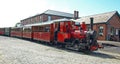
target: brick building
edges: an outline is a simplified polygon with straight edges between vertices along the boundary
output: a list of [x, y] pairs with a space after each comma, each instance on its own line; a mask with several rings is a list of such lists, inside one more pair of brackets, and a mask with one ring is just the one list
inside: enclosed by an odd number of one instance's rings
[[90, 18], [93, 17], [94, 19], [94, 24], [93, 29], [97, 31], [98, 40], [109, 40], [120, 41], [120, 16], [118, 12], [117, 11], [114, 11], [110, 12], [99, 14], [88, 16], [82, 17], [76, 21], [81, 21], [86, 23], [87, 24], [89, 25], [87, 26], [89, 30], [90, 26], [89, 23], [90, 25]]
[[[111, 40], [120, 41], [120, 16], [118, 12], [117, 11], [114, 11], [110, 12], [104, 13], [93, 15], [82, 17], [81, 16], [78, 20], [77, 18], [77, 21], [81, 21], [86, 23], [89, 31], [90, 25], [89, 25], [90, 23], [90, 18], [93, 17], [94, 19], [94, 24], [93, 29], [97, 31], [98, 40]], [[74, 18], [74, 15], [73, 14], [57, 11], [52, 10], [48, 10], [42, 13], [28, 18], [21, 20], [21, 23], [24, 27], [24, 25], [37, 24], [43, 22], [47, 22], [48, 20], [48, 22], [52, 20], [65, 18], [69, 19]], [[75, 15], [75, 12], [74, 13]]]
[[74, 15], [72, 14], [63, 12], [51, 10], [48, 10], [42, 13], [28, 18], [21, 20], [22, 27], [23, 26], [29, 24], [39, 23], [42, 22], [51, 21], [52, 20], [65, 18], [69, 19], [73, 18]]

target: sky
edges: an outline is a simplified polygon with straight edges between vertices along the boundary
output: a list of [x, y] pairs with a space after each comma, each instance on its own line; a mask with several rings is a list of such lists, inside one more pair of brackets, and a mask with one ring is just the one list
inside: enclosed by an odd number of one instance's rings
[[64, 12], [73, 13], [75, 9], [76, 10], [79, 11], [79, 17], [91, 15], [102, 13], [113, 11], [118, 11], [120, 14], [120, 0], [0, 0], [0, 27], [11, 27], [15, 26], [16, 23], [20, 22], [20, 20], [27, 18], [31, 16], [33, 16], [37, 14], [39, 14], [49, 9], [54, 10], [60, 11]]

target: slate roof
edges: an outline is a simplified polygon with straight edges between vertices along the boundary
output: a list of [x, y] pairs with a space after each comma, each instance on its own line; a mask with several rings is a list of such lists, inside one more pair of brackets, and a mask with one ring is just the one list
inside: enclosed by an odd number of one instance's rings
[[63, 12], [52, 10], [48, 10], [42, 13], [47, 14], [60, 16], [69, 17], [73, 18], [74, 15], [70, 13]]
[[61, 16], [71, 18], [75, 17], [74, 16], [74, 14], [63, 12], [52, 10], [46, 10], [46, 11], [40, 14], [39, 14], [26, 18], [22, 20], [24, 20], [37, 16], [41, 15], [41, 14], [45, 14], [52, 15]]
[[114, 11], [110, 12], [104, 13], [93, 15], [88, 16], [80, 17], [81, 18], [76, 20], [76, 21], [81, 22], [85, 22], [86, 24], [90, 24], [90, 18], [93, 17], [94, 19], [94, 21], [93, 19], [94, 23], [104, 23], [108, 21], [113, 15], [117, 13], [117, 11]]

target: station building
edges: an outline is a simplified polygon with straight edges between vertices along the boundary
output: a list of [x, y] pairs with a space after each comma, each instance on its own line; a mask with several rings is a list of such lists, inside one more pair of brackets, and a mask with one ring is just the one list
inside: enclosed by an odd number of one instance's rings
[[73, 18], [74, 15], [70, 13], [63, 12], [51, 10], [48, 10], [40, 14], [38, 14], [34, 16], [26, 18], [22, 20], [21, 21], [21, 25], [24, 26], [25, 25], [38, 23], [45, 22], [53, 20], [66, 18], [69, 19]]
[[111, 11], [113, 12], [109, 12], [98, 14], [88, 16], [80, 17], [81, 18], [76, 21], [81, 21], [86, 23], [89, 31], [90, 25], [89, 26], [90, 23], [90, 19], [91, 17], [94, 18], [94, 24], [93, 29], [97, 31], [97, 34], [98, 40], [109, 40], [116, 41], [120, 41], [120, 16], [118, 12], [116, 11]]

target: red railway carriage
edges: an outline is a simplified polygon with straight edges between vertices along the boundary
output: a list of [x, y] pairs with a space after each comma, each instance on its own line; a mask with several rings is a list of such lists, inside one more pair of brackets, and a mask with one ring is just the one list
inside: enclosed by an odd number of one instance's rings
[[32, 27], [30, 26], [28, 27], [23, 27], [23, 32], [22, 37], [25, 38], [32, 39], [33, 37]]
[[[25, 27], [31, 27], [30, 31], [25, 33], [23, 29], [23, 36], [24, 38], [32, 38], [33, 40], [39, 40], [39, 41], [51, 42], [52, 40], [51, 40], [52, 38], [51, 38], [51, 24], [52, 24], [52, 21], [51, 22], [43, 22], [44, 23], [30, 24], [30, 25], [25, 25]], [[27, 34], [29, 34], [28, 36]], [[31, 36], [30, 36], [31, 35]], [[28, 37], [29, 36], [29, 37]]]
[[4, 28], [0, 28], [0, 35], [4, 35], [5, 31], [5, 29]]
[[[43, 41], [50, 42], [51, 41], [50, 38], [50, 32], [45, 30], [45, 31], [34, 31], [33, 34], [33, 39]], [[38, 26], [40, 27], [37, 26], [33, 26], [36, 27], [40, 28], [38, 30], [41, 28], [44, 28], [42, 26]], [[44, 25], [44, 27], [45, 27], [45, 26]]]
[[21, 27], [14, 27], [12, 28], [11, 29], [11, 36], [15, 37], [19, 37], [22, 38], [22, 34], [23, 28]]
[[32, 26], [33, 35], [33, 39], [36, 40], [38, 40], [48, 42], [50, 43], [52, 41], [51, 34], [52, 36], [51, 31], [52, 31], [51, 28], [52, 22], [45, 22], [43, 23], [42, 23], [35, 25]]

